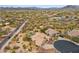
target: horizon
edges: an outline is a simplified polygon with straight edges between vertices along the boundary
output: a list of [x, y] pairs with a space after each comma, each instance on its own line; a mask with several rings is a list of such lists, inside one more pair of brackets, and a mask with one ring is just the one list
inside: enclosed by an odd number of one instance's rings
[[0, 7], [12, 7], [16, 8], [21, 7], [23, 8], [28, 7], [32, 7], [45, 8], [61, 8], [67, 5], [0, 5]]

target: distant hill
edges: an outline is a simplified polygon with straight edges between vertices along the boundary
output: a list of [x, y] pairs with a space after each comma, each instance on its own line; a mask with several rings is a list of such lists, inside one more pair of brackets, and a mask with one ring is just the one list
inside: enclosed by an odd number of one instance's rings
[[14, 7], [0, 7], [0, 10], [53, 10], [66, 9], [70, 9], [68, 10], [75, 9], [79, 9], [79, 5], [68, 5], [66, 6], [65, 6], [61, 8], [55, 8], [57, 7], [53, 8], [45, 8], [33, 7], [23, 7], [25, 8], [21, 7], [16, 7], [18, 8]]
[[63, 9], [79, 9], [79, 5], [68, 5], [62, 8]]
[[1, 10], [55, 10], [60, 8], [44, 8], [32, 7], [27, 7], [23, 8], [19, 7], [16, 8], [12, 7], [0, 7]]

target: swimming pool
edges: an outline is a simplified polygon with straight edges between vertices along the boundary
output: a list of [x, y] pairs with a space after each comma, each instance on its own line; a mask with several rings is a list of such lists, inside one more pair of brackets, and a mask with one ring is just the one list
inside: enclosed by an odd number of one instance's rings
[[54, 46], [56, 49], [62, 53], [79, 53], [79, 46], [69, 41], [63, 40], [59, 40], [54, 42]]

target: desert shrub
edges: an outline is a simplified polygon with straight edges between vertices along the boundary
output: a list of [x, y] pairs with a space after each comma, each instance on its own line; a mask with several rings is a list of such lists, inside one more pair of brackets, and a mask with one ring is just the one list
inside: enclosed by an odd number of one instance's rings
[[26, 49], [27, 48], [26, 45], [23, 45], [23, 48]]
[[11, 46], [6, 46], [5, 49], [6, 50], [12, 49], [9, 47]]
[[14, 46], [13, 50], [14, 49], [19, 49], [21, 47], [17, 46]]
[[14, 49], [12, 52], [12, 53], [16, 53]]
[[72, 37], [72, 41], [79, 43], [79, 37]]

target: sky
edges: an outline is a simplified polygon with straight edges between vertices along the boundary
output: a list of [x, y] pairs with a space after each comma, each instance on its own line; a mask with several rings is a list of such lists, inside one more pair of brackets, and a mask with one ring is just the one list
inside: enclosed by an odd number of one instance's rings
[[50, 7], [55, 8], [60, 8], [65, 6], [67, 5], [0, 5], [0, 7], [34, 7], [47, 8], [52, 8]]

